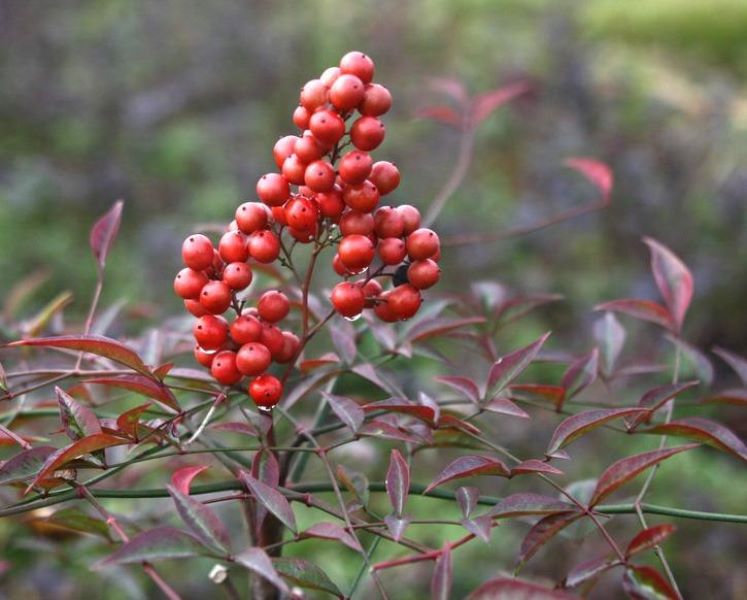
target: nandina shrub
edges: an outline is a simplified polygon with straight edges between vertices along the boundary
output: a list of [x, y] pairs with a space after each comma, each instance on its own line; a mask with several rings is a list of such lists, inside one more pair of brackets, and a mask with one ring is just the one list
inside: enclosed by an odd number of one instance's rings
[[[653, 278], [663, 300], [625, 299], [601, 302], [586, 354], [570, 355], [547, 333], [521, 348], [501, 348], [503, 330], [559, 296], [511, 294], [495, 282], [477, 282], [470, 290], [439, 290], [441, 242], [430, 226], [467, 170], [476, 127], [500, 105], [528, 90], [524, 83], [470, 98], [456, 82], [439, 82], [454, 104], [422, 111], [462, 133], [461, 155], [444, 190], [433, 200], [424, 217], [408, 203], [385, 206], [380, 198], [395, 191], [401, 177], [396, 165], [369, 156], [385, 139], [383, 117], [393, 101], [388, 90], [374, 81], [374, 64], [366, 55], [354, 51], [304, 86], [292, 119], [301, 132], [281, 138], [272, 150], [277, 170], [259, 178], [255, 201], [242, 203], [219, 238], [197, 231], [186, 236], [173, 288], [194, 318], [169, 321], [155, 334], [120, 340], [105, 336], [112, 314], [96, 316], [107, 257], [118, 230], [123, 206], [120, 201], [92, 227], [90, 241], [100, 277], [83, 331], [44, 335], [69, 300], [62, 295], [30, 321], [3, 323], [14, 339], [3, 347], [0, 381], [5, 406], [0, 439], [9, 452], [0, 469], [3, 518], [21, 518], [38, 533], [63, 539], [84, 534], [99, 536], [92, 568], [101, 578], [120, 566], [146, 574], [167, 598], [187, 593], [185, 571], [169, 572], [169, 560], [191, 561], [230, 597], [350, 597], [365, 589], [370, 597], [424, 597], [429, 591], [416, 580], [404, 592], [397, 572], [429, 566], [431, 597], [510, 598], [569, 598], [590, 594], [600, 579], [609, 593], [611, 580], [633, 598], [680, 597], [677, 580], [665, 551], [678, 518], [745, 523], [747, 517], [675, 507], [651, 505], [657, 465], [683, 452], [705, 452], [709, 445], [739, 460], [747, 460], [747, 447], [722, 423], [700, 416], [681, 416], [678, 404], [687, 403], [688, 414], [724, 403], [744, 406], [747, 394], [743, 387], [712, 394], [710, 358], [686, 342], [681, 333], [694, 288], [691, 272], [665, 245], [647, 237]], [[523, 535], [514, 563], [498, 564], [488, 574], [453, 568], [461, 553], [504, 536], [506, 529]], [[607, 205], [613, 185], [610, 171], [598, 161], [575, 158], [567, 163], [598, 188], [600, 200], [507, 235], [524, 233]], [[661, 356], [627, 357], [625, 319], [643, 321], [667, 341]], [[322, 540], [359, 559], [360, 570], [345, 577], [307, 551]], [[141, 498], [166, 497], [175, 509], [156, 518], [132, 518]], [[588, 434], [597, 441], [615, 437], [617, 447], [647, 445], [645, 452], [599, 453], [577, 441]], [[508, 234], [470, 232], [443, 239], [443, 253], [456, 246], [490, 242]], [[548, 543], [565, 554], [567, 566], [561, 574], [544, 569], [541, 550]], [[747, 385], [747, 360], [718, 348], [719, 355]], [[107, 505], [111, 498], [129, 499], [130, 514], [116, 514]], [[702, 380], [682, 378], [685, 361], [698, 365]], [[321, 269], [336, 278], [332, 289], [319, 289]], [[415, 365], [437, 375], [425, 382], [410, 372]], [[507, 432], [533, 440], [516, 451]], [[649, 513], [667, 515], [670, 522], [649, 525]], [[575, 464], [587, 479], [577, 480], [566, 474]], [[170, 470], [169, 482], [159, 479], [157, 464]], [[545, 434], [547, 414], [553, 417], [553, 432]], [[428, 534], [441, 526], [439, 544]]]

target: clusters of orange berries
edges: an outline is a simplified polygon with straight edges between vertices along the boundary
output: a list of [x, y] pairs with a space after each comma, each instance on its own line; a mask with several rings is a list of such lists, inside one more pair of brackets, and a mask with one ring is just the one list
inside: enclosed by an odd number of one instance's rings
[[[209, 368], [217, 381], [226, 385], [236, 384], [245, 376], [253, 377], [248, 392], [259, 406], [273, 406], [283, 394], [281, 381], [266, 372], [272, 362], [294, 362], [303, 344], [293, 332], [280, 330], [276, 324], [287, 315], [291, 304], [281, 291], [264, 292], [256, 308], [243, 309], [236, 296], [252, 282], [251, 261], [268, 264], [280, 258], [283, 234], [301, 244], [336, 245], [337, 251], [331, 263], [336, 273], [345, 279], [332, 289], [330, 301], [338, 313], [353, 320], [369, 307], [379, 319], [391, 322], [412, 318], [422, 303], [421, 291], [435, 285], [440, 277], [440, 245], [436, 232], [420, 226], [420, 213], [413, 205], [379, 206], [380, 198], [398, 188], [401, 173], [392, 162], [374, 161], [370, 154], [385, 140], [385, 126], [379, 118], [391, 108], [391, 95], [385, 87], [373, 82], [374, 62], [361, 52], [349, 52], [338, 64], [304, 85], [292, 121], [302, 132], [280, 138], [272, 150], [278, 171], [263, 175], [255, 185], [259, 202], [247, 202], [239, 206], [227, 232], [221, 238], [217, 249], [205, 235], [193, 234], [183, 243], [182, 254], [185, 267], [175, 278], [175, 292], [184, 299], [187, 310], [199, 318], [194, 326], [196, 360]], [[230, 325], [221, 315], [233, 306], [238, 316]], [[379, 280], [388, 279], [393, 285], [386, 291]]]

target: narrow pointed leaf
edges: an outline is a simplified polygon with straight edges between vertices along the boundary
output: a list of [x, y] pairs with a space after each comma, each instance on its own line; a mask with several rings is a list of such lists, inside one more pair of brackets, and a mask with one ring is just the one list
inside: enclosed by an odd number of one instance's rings
[[350, 369], [356, 374], [373, 383], [383, 390], [396, 397], [407, 397], [397, 386], [394, 382], [394, 377], [380, 368], [375, 368], [369, 363], [361, 363]]
[[463, 519], [461, 522], [462, 526], [469, 532], [478, 537], [487, 543], [490, 543], [490, 536], [492, 529], [492, 518], [486, 515], [482, 515], [469, 519]]
[[531, 493], [517, 493], [507, 497], [490, 509], [487, 514], [493, 517], [504, 518], [533, 515], [548, 515], [576, 511], [576, 507], [569, 503], [565, 502], [553, 497], [540, 495]]
[[531, 344], [523, 348], [504, 356], [496, 361], [491, 368], [488, 378], [488, 393], [494, 396], [498, 394], [524, 371], [536, 357], [545, 342], [549, 336], [550, 331]]
[[99, 536], [111, 542], [112, 540], [110, 529], [105, 521], [91, 516], [76, 508], [71, 507], [63, 509], [57, 511], [48, 517], [40, 519], [47, 525], [74, 532], [84, 533]]
[[686, 390], [697, 386], [700, 383], [696, 380], [687, 382], [674, 384], [668, 384], [656, 387], [646, 392], [640, 399], [638, 404], [640, 407], [649, 409], [648, 413], [642, 413], [631, 419], [630, 428], [634, 428], [641, 423], [648, 423], [655, 412], [660, 408], [668, 401]]
[[513, 477], [517, 475], [538, 473], [542, 473], [548, 475], [563, 475], [564, 473], [555, 467], [544, 461], [536, 459], [529, 459], [522, 462], [510, 470], [510, 476]]
[[284, 594], [289, 594], [290, 590], [285, 582], [278, 573], [271, 559], [263, 549], [258, 547], [250, 547], [235, 557], [235, 562], [268, 581]]
[[159, 560], [181, 558], [210, 554], [200, 540], [191, 534], [179, 529], [164, 526], [155, 528], [141, 533], [122, 545], [111, 555], [95, 564], [93, 568], [98, 569], [111, 565], [144, 562], [142, 561], [154, 562]]
[[723, 425], [711, 420], [699, 417], [689, 417], [673, 421], [667, 424], [661, 424], [646, 430], [644, 432], [683, 437], [707, 444], [732, 454], [737, 457], [747, 461], [747, 446], [729, 429]]
[[527, 397], [530, 399], [537, 399], [543, 401], [548, 401], [554, 405], [558, 410], [561, 407], [565, 399], [565, 389], [561, 386], [541, 384], [512, 384], [509, 388], [513, 397], [517, 397], [515, 393], [518, 392], [519, 394], [518, 398]]
[[457, 127], [461, 127], [463, 120], [451, 107], [441, 105], [423, 108], [417, 111], [417, 116], [421, 118], [427, 118]]
[[430, 589], [431, 593], [431, 600], [448, 600], [453, 582], [453, 565], [450, 547], [447, 542], [443, 547], [438, 556], [432, 576]]
[[140, 420], [142, 413], [149, 409], [151, 405], [147, 403], [133, 408], [126, 411], [119, 416], [116, 421], [117, 427], [121, 433], [132, 439], [137, 439]]
[[743, 384], [743, 385], [747, 386], [747, 359], [720, 347], [713, 348], [713, 352], [725, 361], [734, 371], [739, 377]]
[[327, 401], [335, 414], [342, 422], [350, 428], [353, 433], [357, 433], [363, 423], [365, 416], [364, 410], [355, 402], [351, 399], [336, 395], [325, 393], [324, 391], [323, 396]]
[[637, 299], [621, 299], [604, 303], [596, 306], [594, 310], [601, 310], [622, 313], [637, 319], [654, 323], [668, 329], [672, 327], [668, 310], [663, 306], [653, 301]]
[[418, 436], [411, 434], [380, 419], [374, 419], [369, 422], [364, 424], [360, 429], [358, 434], [365, 437], [371, 437], [385, 439], [389, 439], [409, 443], [418, 444], [423, 442], [423, 439]]
[[599, 557], [585, 561], [577, 565], [569, 572], [564, 581], [564, 587], [569, 588], [574, 588], [600, 575], [610, 569], [621, 564], [620, 562], [609, 557]]
[[210, 429], [214, 430], [245, 435], [252, 437], [259, 437], [260, 433], [256, 427], [252, 424], [247, 422], [228, 422], [224, 423], [220, 423], [210, 426]]
[[578, 600], [577, 596], [558, 590], [550, 589], [535, 583], [513, 578], [496, 578], [482, 585], [468, 596], [466, 600]]
[[674, 525], [668, 524], [662, 524], [644, 529], [635, 536], [628, 545], [625, 552], [625, 557], [630, 557], [636, 554], [655, 547], [670, 536], [676, 529]]
[[252, 468], [251, 470], [252, 476], [269, 486], [275, 488], [279, 485], [280, 475], [280, 465], [274, 453], [265, 447], [256, 453], [252, 461]]
[[592, 409], [571, 416], [563, 420], [555, 430], [545, 454], [550, 455], [592, 430], [614, 419], [646, 412], [646, 409], [638, 408], [622, 408], [620, 409]]
[[474, 403], [478, 403], [480, 399], [481, 395], [480, 391], [476, 383], [467, 377], [455, 376], [439, 376], [434, 378], [437, 381], [444, 384], [457, 391], [460, 395]]
[[410, 342], [414, 343], [423, 342], [438, 336], [444, 336], [458, 329], [472, 325], [484, 323], [485, 317], [464, 317], [466, 318], [450, 319], [442, 318], [430, 319], [417, 324], [408, 332], [407, 336]]
[[334, 347], [344, 363], [349, 365], [354, 363], [357, 353], [357, 349], [355, 339], [355, 331], [351, 323], [341, 319], [341, 321], [329, 324], [329, 331]]
[[340, 598], [344, 597], [344, 595], [337, 586], [333, 583], [322, 569], [315, 564], [307, 560], [299, 558], [282, 557], [272, 558], [272, 564], [279, 575], [290, 584], [303, 588], [326, 592]]
[[206, 545], [225, 553], [230, 553], [230, 537], [224, 525], [217, 515], [210, 507], [195, 499], [182, 493], [173, 486], [168, 485], [167, 489], [173, 500], [177, 510], [182, 520], [192, 532]]
[[464, 517], [469, 518], [476, 506], [480, 493], [479, 489], [475, 487], [461, 487], [456, 490], [456, 498]]
[[544, 517], [533, 526], [527, 534], [521, 544], [518, 561], [519, 566], [524, 564], [536, 554], [541, 548], [546, 543], [561, 531], [578, 519], [583, 515], [576, 513], [560, 513], [549, 515]]
[[515, 83], [509, 84], [498, 89], [476, 95], [472, 100], [471, 119], [473, 124], [477, 125], [487, 118], [496, 109], [517, 97], [528, 92], [530, 88], [529, 84], [525, 81], [520, 81]]
[[746, 407], [747, 405], [747, 389], [727, 389], [707, 398], [703, 399], [702, 402], [708, 404], [730, 404], [730, 405]]
[[85, 380], [88, 384], [97, 384], [119, 388], [134, 392], [157, 401], [175, 410], [179, 409], [176, 399], [171, 391], [166, 385], [155, 379], [141, 375], [125, 375], [114, 377], [99, 377]]
[[668, 458], [681, 452], [695, 448], [698, 444], [690, 444], [682, 446], [646, 452], [618, 460], [607, 468], [598, 479], [595, 490], [588, 505], [593, 507], [620, 487], [634, 478], [642, 472]]
[[294, 513], [288, 501], [280, 492], [256, 479], [245, 471], [240, 471], [240, 478], [241, 480], [260, 503], [289, 529], [296, 534], [297, 528]]
[[714, 376], [714, 370], [713, 365], [708, 356], [696, 347], [673, 335], [667, 335], [666, 338], [679, 349], [683, 358], [682, 372], [690, 372], [706, 386], [710, 386], [713, 382]]
[[89, 240], [91, 248], [100, 270], [104, 269], [108, 253], [117, 235], [120, 226], [123, 204], [123, 200], [118, 200], [114, 204], [107, 213], [106, 213], [95, 223], [90, 232]]
[[632, 565], [626, 571], [623, 577], [623, 589], [629, 596], [635, 600], [677, 600], [679, 597], [676, 592], [659, 572], [650, 566], [642, 565]]
[[101, 433], [101, 427], [97, 418], [93, 411], [89, 408], [81, 404], [63, 390], [56, 386], [55, 391], [57, 397], [60, 410], [61, 422], [66, 433], [71, 440], [76, 440], [86, 436]]
[[190, 488], [192, 480], [200, 473], [209, 468], [208, 465], [199, 465], [197, 466], [187, 466], [176, 470], [171, 477], [171, 485], [182, 494], [186, 495], [190, 495]]
[[500, 396], [491, 400], [491, 401], [484, 405], [484, 409], [490, 412], [522, 418], [530, 418], [530, 415], [512, 401], [504, 397]]
[[610, 375], [614, 372], [617, 361], [623, 348], [626, 337], [626, 332], [624, 328], [620, 323], [613, 312], [606, 312], [603, 317], [597, 320], [594, 324], [593, 330], [595, 339], [599, 346], [600, 350], [603, 374]]
[[581, 357], [572, 363], [564, 374], [561, 381], [561, 385], [566, 391], [566, 398], [571, 398], [581, 392], [595, 381], [597, 375], [599, 351], [595, 347], [591, 352]]
[[493, 475], [496, 476], [509, 477], [511, 473], [507, 466], [501, 461], [495, 458], [473, 455], [468, 455], [457, 458], [446, 466], [426, 489], [424, 493], [426, 493], [434, 488], [452, 480], [468, 477]]
[[597, 187], [601, 194], [602, 200], [604, 204], [608, 204], [614, 181], [613, 174], [611, 170], [606, 164], [594, 159], [579, 157], [574, 157], [565, 160], [565, 165], [580, 173], [590, 182]]
[[32, 477], [38, 473], [50, 455], [56, 452], [56, 448], [49, 446], [41, 446], [22, 451], [9, 459], [0, 466], [0, 485], [23, 481]]
[[676, 332], [681, 330], [682, 324], [693, 295], [693, 278], [689, 270], [679, 257], [674, 254], [671, 250], [652, 238], [645, 237], [643, 241], [648, 245], [651, 253], [651, 267], [655, 281], [664, 299]]
[[310, 537], [322, 539], [339, 541], [353, 550], [357, 552], [363, 551], [357, 539], [341, 526], [337, 524], [329, 522], [321, 522], [313, 525], [300, 534], [302, 538]]
[[87, 352], [104, 357], [124, 365], [151, 378], [151, 373], [136, 353], [128, 347], [117, 341], [108, 337], [91, 335], [89, 336], [62, 336], [46, 338], [36, 338], [11, 342], [6, 347], [34, 346], [39, 347], [52, 347]]
[[406, 529], [409, 524], [409, 520], [406, 518], [399, 518], [394, 515], [387, 515], [384, 520], [394, 541], [399, 541], [403, 536]]
[[388, 399], [369, 403], [361, 407], [366, 413], [376, 411], [385, 411], [393, 413], [398, 413], [413, 416], [425, 422], [431, 426], [435, 426], [435, 413], [433, 408], [402, 399], [396, 398], [390, 398]]
[[391, 451], [389, 467], [387, 473], [385, 483], [390, 502], [396, 516], [401, 518], [402, 516], [409, 492], [410, 484], [410, 471], [407, 463], [398, 450], [395, 449]]

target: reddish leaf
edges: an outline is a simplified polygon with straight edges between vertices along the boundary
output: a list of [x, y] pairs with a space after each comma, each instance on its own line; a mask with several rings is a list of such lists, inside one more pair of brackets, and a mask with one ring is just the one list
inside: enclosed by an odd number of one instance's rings
[[413, 343], [422, 342], [434, 337], [444, 335], [470, 325], [480, 324], [485, 322], [485, 318], [481, 317], [466, 317], [464, 318], [455, 319], [437, 318], [424, 320], [412, 328], [408, 333], [407, 337], [409, 341]]
[[562, 406], [565, 398], [565, 389], [560, 386], [540, 384], [513, 384], [508, 387], [513, 392], [526, 393], [530, 398], [535, 397], [542, 400], [551, 402], [556, 408]]
[[175, 504], [177, 511], [185, 524], [203, 543], [223, 553], [230, 554], [230, 538], [227, 530], [217, 515], [210, 507], [182, 492], [168, 484], [167, 489]]
[[571, 364], [564, 374], [561, 381], [561, 385], [566, 391], [565, 398], [571, 398], [579, 393], [594, 382], [597, 376], [598, 360], [599, 353], [596, 347], [591, 352], [579, 358]]
[[318, 368], [332, 364], [337, 364], [340, 362], [340, 358], [334, 353], [327, 353], [317, 358], [309, 359], [302, 361], [299, 365], [299, 369], [304, 373], [310, 372]]
[[302, 538], [309, 537], [338, 541], [344, 544], [356, 552], [360, 552], [362, 549], [357, 539], [342, 527], [337, 524], [329, 522], [321, 522], [313, 525], [300, 534]]
[[94, 564], [93, 569], [97, 570], [110, 565], [134, 563], [146, 561], [151, 562], [164, 559], [185, 558], [195, 556], [211, 554], [195, 536], [179, 529], [164, 526], [155, 528], [141, 533], [122, 545], [110, 556]]
[[104, 385], [128, 390], [158, 401], [168, 407], [178, 411], [179, 407], [175, 398], [170, 389], [159, 381], [152, 378], [141, 375], [124, 375], [113, 377], [99, 377], [86, 380], [86, 383]]
[[418, 399], [421, 406], [430, 409], [432, 417], [431, 418], [432, 422], [437, 425], [440, 420], [440, 406], [435, 400], [425, 393], [421, 391], [418, 395]]
[[221, 431], [246, 435], [253, 437], [258, 437], [260, 434], [257, 428], [252, 424], [245, 422], [228, 422], [224, 423], [218, 423], [210, 427], [212, 430]]
[[683, 382], [685, 383], [669, 384], [656, 387], [646, 392], [640, 399], [638, 404], [640, 407], [649, 409], [648, 413], [643, 413], [634, 417], [631, 421], [630, 428], [634, 428], [639, 424], [643, 422], [648, 423], [655, 412], [672, 398], [686, 390], [699, 385], [698, 381]]
[[628, 545], [624, 554], [628, 558], [636, 554], [655, 547], [671, 535], [676, 530], [675, 526], [668, 524], [662, 524], [644, 529], [635, 536]]
[[434, 120], [457, 127], [461, 127], [463, 120], [458, 113], [448, 106], [441, 105], [439, 106], [433, 106], [420, 109], [416, 113], [418, 117]]
[[393, 396], [400, 397], [407, 396], [393, 383], [394, 379], [390, 374], [386, 373], [381, 369], [376, 369], [371, 363], [361, 363], [352, 368], [353, 372], [373, 383]]
[[444, 412], [441, 416], [439, 424], [439, 428], [448, 429], [450, 428], [465, 432], [472, 435], [480, 435], [481, 431], [476, 427], [452, 414]]
[[524, 371], [535, 358], [544, 343], [551, 333], [549, 332], [531, 344], [498, 359], [492, 366], [489, 374], [487, 387], [490, 394], [495, 395], [499, 393]]
[[392, 449], [390, 457], [390, 461], [385, 481], [387, 493], [395, 514], [399, 518], [401, 519], [409, 492], [410, 484], [410, 471], [407, 463], [398, 450]]
[[747, 389], [727, 389], [703, 400], [704, 403], [727, 404], [738, 406], [747, 406]]
[[435, 412], [432, 408], [401, 399], [393, 398], [370, 403], [363, 406], [362, 408], [366, 413], [381, 410], [393, 413], [399, 413], [409, 415], [424, 421], [430, 425], [434, 425]]
[[665, 307], [653, 301], [637, 299], [623, 299], [612, 301], [597, 305], [594, 310], [602, 310], [622, 313], [637, 319], [654, 323], [668, 329], [671, 327], [671, 323], [669, 313]]
[[529, 459], [522, 462], [515, 467], [511, 468], [511, 477], [518, 475], [524, 474], [541, 473], [549, 475], [563, 475], [562, 471], [554, 467], [547, 462], [536, 459]]
[[353, 433], [357, 433], [363, 423], [365, 416], [364, 410], [355, 402], [348, 398], [323, 392], [322, 396], [326, 399], [333, 411], [342, 422], [350, 428]]
[[499, 320], [500, 324], [504, 326], [525, 316], [535, 309], [544, 305], [562, 300], [563, 296], [559, 294], [533, 294], [531, 295], [514, 297], [500, 303], [495, 310], [495, 317]]
[[120, 437], [104, 433], [98, 433], [80, 439], [65, 447], [59, 449], [49, 456], [33, 481], [27, 488], [26, 493], [32, 489], [37, 483], [45, 479], [51, 475], [62, 466], [74, 459], [90, 453], [110, 447], [120, 445], [129, 444], [129, 441]]
[[302, 378], [300, 382], [285, 395], [283, 401], [285, 410], [288, 410], [297, 402], [307, 394], [320, 387], [330, 379], [338, 375], [341, 372], [336, 370], [330, 371], [318, 371], [307, 377]]
[[174, 367], [174, 363], [165, 363], [153, 369], [153, 374], [159, 381], [163, 381], [170, 372]]
[[523, 418], [529, 418], [531, 416], [513, 402], [507, 398], [499, 396], [487, 403], [483, 408], [490, 412]]
[[126, 411], [119, 416], [116, 421], [117, 427], [120, 432], [130, 438], [136, 440], [138, 439], [138, 431], [141, 414], [150, 408], [150, 404], [146, 403], [133, 408]]
[[419, 444], [423, 442], [422, 438], [411, 434], [380, 419], [374, 419], [366, 423], [359, 429], [358, 434], [362, 436], [372, 437], [386, 439], [390, 439], [407, 443]]
[[626, 334], [625, 330], [615, 316], [614, 312], [606, 312], [605, 315], [596, 321], [593, 328], [594, 336], [601, 350], [602, 368], [603, 373], [609, 376], [613, 373], [618, 359], [624, 345]]
[[350, 493], [354, 496], [355, 500], [365, 507], [368, 503], [369, 497], [369, 482], [364, 474], [346, 469], [343, 465], [338, 464], [336, 470], [336, 477]]
[[10, 445], [17, 444], [26, 450], [31, 449], [31, 444], [24, 438], [18, 435], [14, 432], [1, 423], [0, 424], [0, 434], [2, 434], [2, 445]]
[[550, 589], [534, 583], [514, 578], [496, 578], [482, 585], [468, 596], [466, 600], [579, 600], [576, 596], [563, 591]]
[[425, 493], [442, 484], [452, 480], [468, 477], [492, 475], [496, 476], [509, 477], [511, 473], [507, 466], [501, 461], [495, 458], [472, 455], [468, 455], [457, 458], [446, 466], [426, 489]]
[[501, 88], [477, 95], [473, 98], [471, 112], [471, 118], [474, 125], [477, 125], [489, 116], [493, 111], [517, 97], [529, 91], [530, 88], [527, 82], [521, 81], [515, 83], [509, 84]]
[[612, 170], [605, 164], [593, 159], [578, 157], [566, 159], [565, 164], [583, 175], [588, 180], [598, 188], [602, 197], [602, 201], [606, 204], [608, 204], [614, 181]]
[[387, 515], [384, 520], [394, 541], [399, 541], [402, 537], [409, 523], [409, 519], [405, 518], [399, 518], [394, 515]]
[[53, 532], [58, 529], [66, 531], [89, 534], [99, 536], [110, 542], [113, 541], [109, 527], [104, 520], [92, 517], [78, 509], [72, 507], [56, 511], [48, 517], [36, 518], [32, 516], [32, 521], [36, 521], [41, 523], [45, 526], [53, 528]]
[[95, 223], [90, 232], [89, 242], [98, 266], [100, 270], [104, 269], [108, 253], [117, 235], [119, 229], [123, 204], [123, 200], [118, 200], [114, 204], [106, 214], [105, 214]]
[[252, 461], [252, 476], [271, 487], [278, 487], [280, 478], [280, 468], [279, 463], [274, 453], [266, 448], [263, 448], [256, 453]]
[[598, 479], [595, 489], [588, 506], [593, 506], [645, 470], [678, 453], [697, 447], [697, 443], [682, 446], [646, 452], [618, 460], [607, 468]]
[[267, 553], [262, 548], [256, 547], [250, 547], [236, 556], [235, 561], [255, 574], [267, 580], [273, 585], [285, 596], [291, 593], [286, 583], [281, 578]]
[[618, 561], [607, 557], [598, 557], [579, 564], [570, 571], [564, 580], [564, 587], [571, 588], [577, 587], [586, 582], [602, 574], [611, 568], [622, 564]]
[[725, 361], [734, 371], [739, 377], [743, 384], [747, 386], [747, 360], [744, 358], [736, 354], [719, 347], [713, 348], [713, 352]]
[[669, 341], [681, 352], [685, 365], [683, 371], [688, 366], [691, 368], [697, 378], [706, 386], [710, 386], [714, 378], [714, 369], [711, 360], [704, 353], [694, 346], [673, 335], [668, 334], [664, 337]]
[[435, 91], [446, 95], [450, 97], [458, 103], [463, 104], [467, 102], [468, 98], [467, 92], [462, 82], [455, 78], [439, 77], [428, 78], [428, 87]]
[[689, 438], [712, 446], [730, 453], [743, 460], [747, 461], [747, 447], [730, 429], [719, 423], [700, 417], [689, 417], [676, 420], [666, 424], [661, 424], [646, 430], [645, 433], [652, 433]]
[[69, 438], [74, 441], [86, 436], [101, 433], [101, 427], [97, 418], [93, 411], [89, 408], [81, 404], [59, 387], [55, 386], [55, 391], [58, 401], [62, 425]]
[[56, 451], [55, 447], [47, 446], [41, 446], [34, 448], [26, 449], [15, 455], [3, 463], [0, 467], [0, 485], [23, 481], [37, 474], [44, 464], [48, 457]]
[[522, 542], [520, 549], [518, 561], [519, 566], [528, 561], [546, 543], [565, 528], [583, 516], [577, 513], [559, 513], [549, 515], [544, 517], [533, 526], [529, 531]]
[[196, 466], [189, 466], [183, 467], [175, 471], [171, 476], [171, 485], [182, 494], [186, 495], [190, 495], [190, 488], [192, 480], [199, 474], [209, 468], [208, 465], [200, 465]]
[[481, 397], [481, 393], [476, 383], [467, 377], [457, 376], [438, 376], [433, 379], [444, 384], [460, 393], [464, 397], [474, 403], [478, 403]]
[[490, 536], [492, 529], [492, 518], [486, 515], [482, 515], [469, 519], [463, 519], [461, 522], [462, 526], [470, 533], [478, 537], [487, 543], [490, 543]]
[[645, 412], [647, 409], [637, 408], [622, 408], [620, 409], [595, 409], [584, 411], [566, 418], [556, 428], [546, 451], [546, 455], [551, 455], [584, 434], [614, 419]]
[[275, 570], [287, 581], [296, 586], [326, 592], [331, 594], [342, 599], [344, 595], [339, 589], [317, 565], [311, 562], [300, 558], [277, 557], [271, 559]]
[[453, 566], [451, 552], [449, 544], [445, 543], [437, 558], [431, 581], [431, 600], [448, 600], [452, 586], [453, 580]]
[[680, 331], [689, 305], [693, 295], [693, 278], [687, 266], [669, 249], [652, 238], [644, 237], [643, 241], [648, 245], [651, 253], [651, 267], [655, 281], [664, 299], [676, 332]]
[[297, 529], [294, 514], [288, 500], [277, 490], [254, 478], [247, 471], [241, 471], [239, 475], [241, 480], [255, 497], [257, 501], [263, 505], [267, 510], [273, 514], [289, 529], [295, 533]]
[[22, 340], [9, 343], [6, 347], [33, 346], [62, 348], [87, 352], [101, 356], [122, 364], [149, 377], [153, 376], [136, 353], [128, 347], [117, 341], [107, 337], [89, 335], [91, 336], [62, 336], [47, 338], [38, 338]]
[[328, 325], [331, 338], [337, 352], [344, 363], [349, 365], [354, 363], [357, 354], [356, 337], [355, 330], [350, 322], [345, 320], [341, 320]]
[[623, 577], [623, 589], [629, 596], [635, 600], [678, 600], [679, 596], [666, 580], [653, 567], [642, 565], [630, 565]]
[[464, 517], [468, 519], [476, 506], [480, 493], [479, 489], [475, 487], [461, 487], [456, 490], [456, 498]]
[[493, 517], [504, 518], [532, 515], [546, 515], [570, 512], [574, 512], [577, 509], [573, 505], [553, 497], [540, 495], [531, 493], [517, 493], [509, 496], [505, 498], [490, 510], [487, 514]]

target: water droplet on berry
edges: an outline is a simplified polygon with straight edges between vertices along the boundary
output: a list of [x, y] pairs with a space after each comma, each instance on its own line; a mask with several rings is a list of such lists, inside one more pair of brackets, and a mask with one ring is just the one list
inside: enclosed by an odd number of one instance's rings
[[259, 405], [258, 410], [261, 413], [268, 414], [268, 415], [272, 414], [273, 408], [274, 407], [260, 406]]
[[350, 322], [354, 322], [358, 320], [362, 317], [362, 313], [360, 313], [352, 317], [345, 316], [344, 319]]

